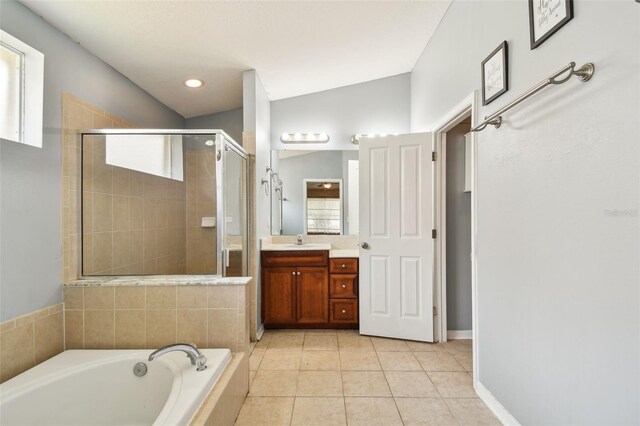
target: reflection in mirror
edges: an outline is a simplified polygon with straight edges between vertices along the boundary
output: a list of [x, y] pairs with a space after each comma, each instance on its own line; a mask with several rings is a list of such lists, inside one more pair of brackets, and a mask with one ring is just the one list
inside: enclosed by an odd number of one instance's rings
[[[358, 233], [358, 150], [332, 151], [288, 151], [272, 151], [271, 160], [271, 227], [273, 235], [322, 234], [330, 234], [337, 235]], [[335, 183], [334, 190], [339, 191], [334, 198], [307, 196], [307, 182], [315, 182], [315, 186], [331, 182]], [[317, 216], [321, 210], [326, 217], [321, 218]], [[308, 222], [310, 210], [313, 223]], [[318, 199], [309, 205], [309, 199]]]
[[305, 179], [304, 210], [305, 208], [305, 234], [314, 235], [342, 235], [342, 183], [341, 179]]

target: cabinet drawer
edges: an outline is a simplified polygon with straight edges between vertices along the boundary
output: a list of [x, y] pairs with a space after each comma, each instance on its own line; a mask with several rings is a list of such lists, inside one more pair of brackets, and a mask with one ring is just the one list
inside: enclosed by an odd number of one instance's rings
[[263, 267], [289, 266], [296, 267], [314, 266], [321, 267], [326, 267], [328, 263], [328, 251], [265, 251], [261, 253], [261, 262]]
[[330, 302], [330, 323], [358, 323], [358, 301], [355, 299], [332, 299]]
[[330, 298], [357, 298], [357, 282], [358, 274], [331, 274], [330, 279]]
[[330, 261], [330, 273], [347, 273], [352, 274], [358, 272], [358, 258], [331, 258]]

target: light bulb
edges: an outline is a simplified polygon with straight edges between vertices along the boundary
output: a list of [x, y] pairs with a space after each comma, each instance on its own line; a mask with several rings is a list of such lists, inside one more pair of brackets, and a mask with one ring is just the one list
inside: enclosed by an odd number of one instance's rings
[[184, 82], [184, 83], [187, 87], [194, 88], [198, 88], [203, 86], [204, 85], [204, 81], [200, 79], [189, 79]]

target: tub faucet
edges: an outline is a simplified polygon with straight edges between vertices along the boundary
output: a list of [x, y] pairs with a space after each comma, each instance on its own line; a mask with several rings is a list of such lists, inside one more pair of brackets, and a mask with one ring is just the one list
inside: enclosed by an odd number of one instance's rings
[[303, 241], [302, 238], [303, 238], [302, 234], [298, 234], [297, 237], [297, 245], [303, 245]]
[[197, 348], [195, 344], [178, 343], [174, 344], [168, 345], [158, 349], [149, 355], [148, 361], [152, 361], [165, 354], [170, 352], [181, 351], [186, 353], [190, 360], [192, 365], [197, 365], [197, 371], [204, 371], [207, 367], [206, 363], [207, 359]]

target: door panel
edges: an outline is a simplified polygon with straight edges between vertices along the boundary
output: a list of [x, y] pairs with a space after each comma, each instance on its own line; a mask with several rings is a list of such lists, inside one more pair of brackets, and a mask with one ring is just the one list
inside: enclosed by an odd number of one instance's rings
[[265, 324], [295, 324], [296, 320], [296, 276], [295, 268], [275, 267], [271, 268], [264, 268], [263, 280], [264, 280], [263, 308]]
[[303, 267], [297, 269], [297, 321], [302, 324], [309, 323], [327, 323], [329, 311], [328, 307], [329, 293], [329, 276], [327, 268]]
[[360, 139], [360, 243], [367, 243], [367, 248], [360, 248], [360, 331], [365, 334], [433, 342], [433, 267], [434, 241], [431, 236], [433, 221], [433, 185], [432, 138], [430, 133], [413, 134]]

